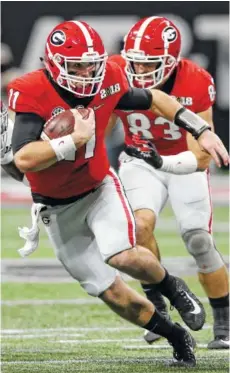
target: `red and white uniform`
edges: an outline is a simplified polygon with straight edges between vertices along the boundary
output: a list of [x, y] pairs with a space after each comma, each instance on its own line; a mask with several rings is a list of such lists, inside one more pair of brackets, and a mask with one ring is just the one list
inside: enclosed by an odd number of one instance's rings
[[[70, 204], [62, 206], [58, 205], [54, 207], [47, 206], [46, 210], [40, 213], [48, 235], [54, 247], [57, 256], [71, 276], [78, 280], [83, 288], [90, 294], [98, 296], [114, 282], [116, 271], [105, 263], [110, 257], [135, 245], [135, 225], [133, 216], [119, 179], [113, 170], [109, 168], [104, 142], [104, 133], [110, 116], [121, 97], [128, 89], [128, 84], [121, 70], [115, 63], [107, 62], [105, 77], [100, 90], [94, 97], [89, 106], [95, 110], [96, 122], [96, 142], [89, 152], [87, 145], [76, 151], [76, 158], [74, 162], [66, 161], [58, 162], [53, 166], [39, 172], [26, 173], [29, 180], [32, 191], [52, 198], [61, 199], [78, 195], [96, 188], [94, 192]], [[57, 93], [42, 70], [37, 70], [13, 81], [9, 86], [9, 107], [16, 112], [29, 112], [37, 114], [47, 121], [57, 108], [70, 109], [68, 105]]]
[[[152, 209], [157, 217], [164, 206], [169, 196], [170, 201], [178, 222], [180, 230], [182, 234], [191, 229], [199, 229], [211, 230], [212, 216], [207, 172], [201, 172], [188, 175], [175, 175], [154, 169], [142, 160], [132, 158], [122, 154], [120, 158], [121, 164], [119, 175], [126, 191], [127, 196], [134, 211], [140, 209], [145, 208]], [[124, 127], [126, 144], [132, 144], [132, 134], [140, 134], [152, 141], [161, 155], [173, 155], [188, 150], [186, 138], [186, 131], [162, 117], [156, 116], [150, 111], [123, 111], [117, 110], [116, 113], [122, 120]], [[182, 59], [179, 63], [176, 76], [172, 90], [170, 94], [176, 98], [187, 108], [196, 113], [200, 113], [205, 111], [212, 106], [215, 100], [215, 89], [213, 80], [210, 74], [190, 60]], [[121, 56], [114, 56], [110, 59], [117, 63], [124, 69], [126, 63]]]
[[[186, 138], [187, 131], [179, 127], [162, 117], [157, 116], [150, 111], [123, 111], [117, 110], [116, 113], [121, 119], [123, 123], [126, 136], [125, 140], [127, 144], [132, 144], [132, 134], [139, 134], [152, 141], [161, 155], [173, 155], [188, 150]], [[206, 111], [209, 107], [213, 105], [215, 98], [215, 92], [213, 80], [209, 73], [191, 61], [186, 59], [182, 59], [179, 64], [177, 69], [177, 73], [174, 85], [170, 95], [178, 99], [184, 107], [196, 113]], [[121, 56], [117, 56], [109, 58], [124, 68], [125, 62]]]
[[[80, 148], [76, 153], [76, 159], [74, 162], [66, 161], [59, 162], [49, 168], [35, 173], [29, 171], [26, 175], [30, 183], [32, 192], [38, 193], [42, 195], [54, 198], [65, 198], [79, 195], [96, 187], [104, 178], [108, 172], [109, 166], [104, 143], [104, 133], [110, 116], [121, 97], [128, 89], [128, 84], [120, 69], [116, 64], [108, 62], [105, 77], [100, 92], [96, 95], [88, 106], [95, 110], [96, 122], [95, 144], [91, 144], [90, 154], [87, 145]], [[37, 114], [42, 117], [46, 121], [52, 116], [55, 109], [60, 108], [67, 110], [71, 108], [58, 94], [49, 81], [43, 70], [37, 70], [13, 81], [8, 87], [9, 93], [9, 108], [16, 112], [29, 112]], [[112, 89], [114, 93], [106, 95], [106, 90]]]

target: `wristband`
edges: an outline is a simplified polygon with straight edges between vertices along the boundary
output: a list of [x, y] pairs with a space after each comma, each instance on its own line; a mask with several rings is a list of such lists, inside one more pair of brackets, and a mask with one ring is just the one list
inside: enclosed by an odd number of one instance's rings
[[192, 134], [195, 139], [198, 139], [201, 134], [205, 131], [207, 130], [211, 130], [211, 128], [206, 121], [205, 122], [202, 118], [191, 111], [182, 107], [176, 114], [174, 120], [174, 122], [176, 125], [185, 129]]
[[59, 137], [60, 138], [50, 140], [49, 142], [56, 155], [58, 161], [66, 160], [69, 161], [74, 161], [75, 159], [75, 153], [77, 149], [77, 148], [73, 140], [71, 135], [65, 135], [67, 136]]

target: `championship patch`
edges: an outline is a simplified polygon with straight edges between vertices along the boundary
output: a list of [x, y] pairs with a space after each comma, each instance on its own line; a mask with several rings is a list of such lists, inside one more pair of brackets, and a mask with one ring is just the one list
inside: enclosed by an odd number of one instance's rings
[[120, 89], [120, 84], [118, 83], [113, 85], [112, 85], [106, 88], [101, 90], [100, 93], [101, 99], [103, 99], [107, 97], [115, 94], [119, 92], [120, 92], [121, 88]]

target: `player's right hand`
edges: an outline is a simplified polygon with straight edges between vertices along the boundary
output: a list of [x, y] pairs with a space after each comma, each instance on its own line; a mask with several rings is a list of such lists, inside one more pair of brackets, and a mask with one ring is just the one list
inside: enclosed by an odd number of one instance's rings
[[82, 144], [82, 145], [89, 141], [91, 138], [95, 133], [95, 115], [94, 110], [90, 107], [88, 117], [84, 119], [77, 109], [73, 109], [71, 110], [74, 116], [75, 120], [74, 130], [72, 134], [71, 134], [74, 141], [76, 145]]
[[208, 130], [206, 130], [199, 136], [197, 140], [199, 144], [206, 152], [210, 154], [218, 167], [222, 166], [221, 162], [223, 162], [225, 166], [229, 166], [230, 160], [227, 150], [218, 135]]
[[134, 144], [132, 145], [126, 146], [125, 151], [127, 155], [137, 158], [142, 159], [153, 167], [157, 169], [161, 168], [163, 163], [163, 161], [154, 144], [150, 141], [146, 139], [142, 136], [137, 135], [133, 135], [132, 138]]

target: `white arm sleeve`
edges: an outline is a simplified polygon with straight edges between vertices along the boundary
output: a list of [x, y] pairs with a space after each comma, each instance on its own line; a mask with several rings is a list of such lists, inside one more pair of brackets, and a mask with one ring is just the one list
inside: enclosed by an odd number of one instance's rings
[[198, 171], [199, 171], [196, 156], [190, 151], [186, 151], [176, 155], [168, 156], [161, 156], [163, 161], [163, 163], [160, 169], [160, 170], [174, 174], [180, 174], [178, 175], [189, 174]]

